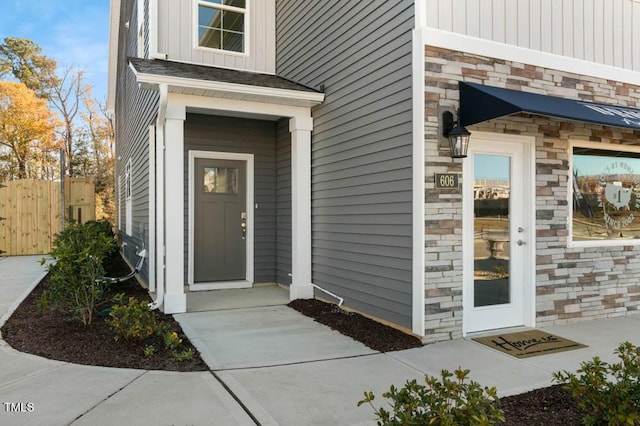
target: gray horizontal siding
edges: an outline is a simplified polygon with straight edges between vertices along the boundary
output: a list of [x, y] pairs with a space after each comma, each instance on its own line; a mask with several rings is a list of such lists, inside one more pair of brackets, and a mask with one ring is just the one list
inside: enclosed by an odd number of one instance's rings
[[279, 120], [277, 127], [277, 140], [276, 150], [277, 166], [276, 170], [277, 200], [277, 252], [276, 279], [278, 283], [289, 285], [291, 282], [290, 274], [292, 270], [291, 252], [292, 248], [291, 195], [291, 144], [288, 120]]
[[277, 74], [312, 87], [324, 86], [326, 101], [313, 110], [314, 128], [312, 139], [312, 242], [313, 282], [344, 297], [347, 305], [405, 326], [411, 326], [412, 256], [412, 114], [411, 34], [414, 24], [413, 2], [407, 0], [356, 2], [309, 2], [301, 0], [277, 0]]
[[[116, 182], [121, 182], [119, 177], [124, 175], [126, 165], [131, 158], [132, 165], [132, 235], [126, 235], [124, 188], [118, 188], [117, 195], [122, 201], [116, 205], [122, 207], [118, 214], [121, 225], [120, 237], [122, 242], [126, 243], [123, 253], [129, 263], [134, 266], [138, 260], [136, 252], [144, 246], [149, 247], [149, 137], [148, 126], [154, 123], [157, 114], [158, 94], [152, 91], [141, 90], [136, 82], [135, 77], [128, 66], [127, 57], [137, 55], [137, 25], [133, 25], [138, 19], [135, 1], [123, 0], [120, 26], [118, 67], [116, 89], [115, 127], [116, 131]], [[144, 263], [140, 276], [144, 282], [149, 282], [148, 260]], [[131, 22], [128, 29], [124, 26], [126, 22]]]
[[[254, 217], [254, 275], [255, 282], [276, 282], [276, 276], [276, 126], [275, 122], [193, 114], [188, 114], [185, 123], [185, 176], [185, 194], [188, 194], [188, 150], [213, 151], [254, 154], [254, 202], [258, 205]], [[185, 266], [188, 262], [188, 196], [185, 196], [185, 209], [184, 224], [186, 232], [185, 239]], [[187, 271], [185, 267], [185, 281]]]

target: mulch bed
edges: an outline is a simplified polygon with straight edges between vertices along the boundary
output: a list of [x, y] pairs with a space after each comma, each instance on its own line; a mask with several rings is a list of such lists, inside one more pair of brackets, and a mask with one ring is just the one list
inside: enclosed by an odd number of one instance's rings
[[503, 424], [509, 426], [537, 426], [562, 425], [566, 426], [581, 425], [584, 414], [570, 395], [561, 385], [555, 385], [550, 387], [539, 389], [522, 394], [506, 397], [500, 399], [500, 405], [504, 412], [506, 420]]
[[[165, 348], [162, 337], [153, 335], [142, 343], [133, 341], [114, 341], [115, 333], [108, 323], [108, 319], [96, 316], [91, 324], [87, 326], [71, 320], [60, 314], [41, 310], [37, 305], [47, 281], [46, 277], [22, 303], [1, 329], [3, 339], [17, 350], [52, 359], [86, 365], [154, 370], [185, 371], [204, 371], [208, 368], [183, 332], [179, 324], [172, 316], [158, 312], [159, 318], [171, 326], [183, 341], [178, 350], [179, 352], [191, 348], [195, 355], [193, 361], [172, 362], [170, 350]], [[125, 293], [126, 297], [133, 296], [140, 300], [151, 300], [147, 292], [133, 277], [125, 282], [111, 286], [105, 300], [109, 301], [101, 309], [111, 306], [113, 297], [119, 293]], [[131, 271], [124, 261], [118, 256], [109, 270], [109, 276], [125, 276]], [[148, 345], [153, 345], [157, 352], [151, 357], [144, 357], [143, 348]]]
[[421, 347], [422, 343], [418, 338], [409, 335], [391, 327], [375, 321], [360, 314], [346, 311], [333, 304], [314, 299], [303, 300], [299, 299], [290, 302], [288, 306], [339, 332], [356, 340], [377, 351], [384, 352], [394, 351]]
[[[193, 361], [171, 362], [169, 351], [165, 349], [161, 337], [154, 336], [143, 343], [114, 340], [114, 333], [104, 318], [96, 317], [91, 325], [86, 327], [59, 314], [44, 312], [38, 308], [38, 301], [46, 284], [46, 277], [18, 308], [1, 329], [3, 339], [17, 350], [53, 359], [80, 364], [125, 368], [178, 371], [204, 371], [208, 368], [172, 316], [158, 312], [161, 318], [175, 330], [183, 341], [180, 350], [192, 348], [196, 354]], [[297, 300], [290, 303], [290, 307], [378, 351], [385, 352], [414, 348], [422, 346], [419, 339], [356, 313], [344, 311], [335, 305], [316, 300]], [[568, 426], [581, 424], [583, 413], [567, 392], [560, 386], [553, 386], [518, 395], [502, 398], [499, 403], [505, 414], [507, 426], [518, 426], [559, 425]], [[150, 301], [147, 291], [134, 279], [113, 286], [110, 290], [108, 300], [118, 293]], [[110, 276], [128, 275], [130, 269], [119, 257], [110, 269]], [[141, 349], [152, 344], [158, 352], [150, 358], [145, 357]]]

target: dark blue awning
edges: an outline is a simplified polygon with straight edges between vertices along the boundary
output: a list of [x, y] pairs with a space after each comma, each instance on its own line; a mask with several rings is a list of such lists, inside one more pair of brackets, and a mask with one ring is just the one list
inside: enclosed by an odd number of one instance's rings
[[460, 96], [460, 120], [462, 125], [466, 126], [501, 117], [523, 112], [572, 120], [640, 130], [640, 110], [632, 108], [567, 99], [471, 83], [459, 82]]

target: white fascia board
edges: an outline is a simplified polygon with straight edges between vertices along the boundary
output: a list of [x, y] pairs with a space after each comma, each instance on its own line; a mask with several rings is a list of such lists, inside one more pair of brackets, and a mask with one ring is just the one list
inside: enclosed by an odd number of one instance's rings
[[324, 93], [306, 92], [286, 89], [272, 88], [231, 83], [227, 83], [177, 77], [173, 77], [142, 73], [137, 72], [134, 67], [130, 64], [136, 76], [137, 82], [143, 84], [158, 85], [165, 84], [171, 87], [214, 91], [223, 93], [259, 96], [309, 102], [313, 106], [318, 104], [324, 101]]
[[107, 106], [107, 111], [113, 113], [115, 109], [115, 100], [117, 76], [118, 43], [120, 14], [121, 13], [119, 0], [110, 0], [110, 14], [109, 37], [108, 73]]
[[499, 59], [526, 64], [588, 76], [616, 81], [640, 86], [640, 72], [564, 56], [511, 45], [432, 28], [423, 28], [425, 45], [437, 47]]
[[277, 118], [286, 117], [311, 117], [311, 112], [309, 107], [298, 106], [260, 102], [248, 100], [221, 98], [175, 93], [168, 93], [168, 102], [171, 104], [177, 104], [184, 105], [188, 108], [228, 111], [247, 114], [255, 114]]

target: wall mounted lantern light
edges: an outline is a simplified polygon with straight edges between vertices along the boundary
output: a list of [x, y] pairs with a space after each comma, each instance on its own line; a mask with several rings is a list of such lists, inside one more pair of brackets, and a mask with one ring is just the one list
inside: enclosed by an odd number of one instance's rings
[[466, 128], [459, 124], [459, 118], [455, 122], [452, 111], [444, 111], [442, 114], [442, 135], [448, 139], [450, 148], [451, 158], [463, 158], [467, 157], [467, 153], [469, 141], [470, 133]]

